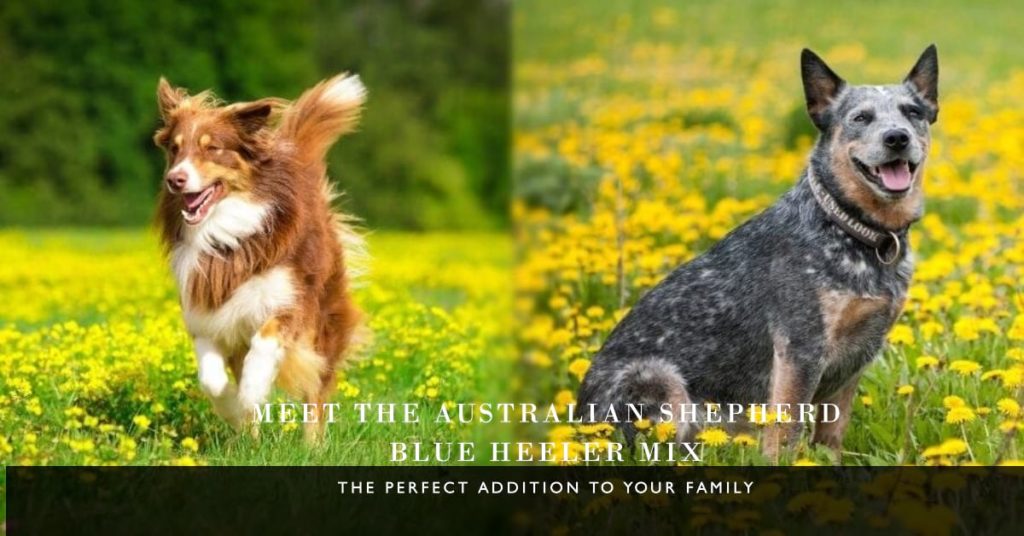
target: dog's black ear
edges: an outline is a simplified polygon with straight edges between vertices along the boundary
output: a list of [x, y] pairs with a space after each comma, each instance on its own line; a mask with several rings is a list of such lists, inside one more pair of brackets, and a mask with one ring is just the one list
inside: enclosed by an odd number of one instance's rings
[[171, 112], [180, 105], [180, 104], [187, 96], [186, 90], [179, 88], [174, 88], [164, 77], [160, 77], [157, 89], [157, 99], [159, 111], [162, 119], [167, 120]]
[[936, 45], [932, 44], [927, 47], [911, 70], [904, 82], [911, 86], [931, 108], [931, 113], [929, 117], [929, 122], [933, 122], [937, 119], [938, 107], [938, 78], [939, 70]]
[[845, 86], [845, 82], [817, 55], [809, 49], [803, 49], [801, 56], [801, 72], [808, 112], [815, 126], [820, 130], [825, 130], [830, 120], [829, 108], [832, 102]]
[[226, 107], [225, 111], [228, 115], [229, 119], [243, 132], [247, 134], [252, 134], [267, 126], [273, 112], [281, 107], [282, 103], [279, 99], [267, 98], [255, 101], [233, 104]]

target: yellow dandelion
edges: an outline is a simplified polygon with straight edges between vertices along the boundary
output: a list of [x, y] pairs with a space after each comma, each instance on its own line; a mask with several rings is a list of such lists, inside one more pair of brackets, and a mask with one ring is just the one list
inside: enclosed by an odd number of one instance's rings
[[1011, 417], [1019, 417], [1021, 410], [1019, 403], [1015, 399], [1009, 398], [1004, 398], [999, 400], [996, 404], [997, 409], [1004, 415]]
[[756, 446], [757, 442], [756, 438], [749, 434], [744, 434], [742, 433], [735, 436], [732, 441], [735, 444], [742, 446]]
[[1007, 388], [1016, 388], [1024, 385], [1024, 366], [1017, 365], [1005, 371], [1001, 378], [1003, 386]]
[[943, 406], [947, 409], [952, 409], [966, 406], [966, 403], [961, 397], [953, 395], [944, 397], [942, 402]]
[[984, 372], [981, 376], [981, 381], [987, 381], [991, 379], [1000, 379], [1004, 376], [1006, 371], [1001, 369], [995, 369]]
[[591, 318], [600, 318], [604, 316], [605, 312], [603, 308], [599, 306], [590, 306], [586, 311], [586, 315]]
[[940, 323], [933, 321], [926, 321], [921, 324], [919, 328], [922, 336], [925, 340], [932, 340], [935, 336], [945, 332], [945, 327]]
[[1020, 313], [1015, 318], [1011, 326], [1007, 332], [1007, 338], [1011, 340], [1024, 340], [1024, 313]]
[[568, 405], [575, 403], [575, 396], [572, 390], [564, 389], [556, 394], [554, 402], [559, 411], [565, 411]]
[[568, 370], [572, 374], [580, 381], [582, 381], [591, 364], [590, 360], [583, 358], [578, 358], [570, 363]]
[[549, 439], [553, 442], [558, 443], [565, 443], [570, 441], [576, 436], [576, 431], [572, 426], [566, 425], [559, 425], [552, 428], [548, 435]]
[[660, 442], [664, 442], [676, 435], [676, 428], [675, 424], [669, 421], [664, 421], [657, 424], [654, 428], [656, 440]]
[[605, 435], [609, 434], [614, 430], [614, 426], [608, 423], [597, 423], [593, 424], [586, 424], [578, 426], [578, 433], [585, 435]]
[[975, 412], [970, 407], [957, 407], [949, 410], [944, 421], [948, 424], [959, 424], [975, 420], [976, 416]]
[[919, 369], [937, 368], [939, 364], [939, 360], [933, 356], [921, 356], [915, 360], [916, 368]]
[[133, 422], [139, 430], [147, 430], [151, 423], [150, 419], [144, 415], [138, 415], [133, 418]]
[[915, 341], [914, 333], [910, 327], [906, 325], [901, 324], [893, 327], [887, 336], [888, 340], [891, 344], [896, 344], [913, 345]]
[[725, 444], [729, 441], [729, 436], [726, 431], [720, 428], [715, 427], [704, 430], [696, 436], [698, 440], [710, 446], [720, 446]]
[[913, 394], [915, 390], [913, 385], [905, 384], [898, 387], [896, 391], [898, 395], [903, 396], [909, 396]]
[[982, 319], [966, 316], [968, 317], [962, 317], [955, 322], [953, 330], [957, 338], [963, 341], [969, 342], [979, 339], [981, 331], [992, 331], [991, 319]]
[[957, 456], [967, 452], [967, 445], [963, 440], [953, 438], [946, 440], [940, 444], [926, 448], [921, 455], [926, 458], [936, 458], [950, 456]]
[[871, 407], [873, 404], [873, 399], [874, 398], [869, 395], [865, 395], [860, 398], [862, 404], [866, 407]]
[[981, 365], [975, 361], [969, 360], [954, 360], [949, 366], [950, 370], [963, 376], [967, 376], [973, 374], [981, 369]]
[[1024, 423], [1020, 423], [1019, 421], [1011, 419], [1012, 420], [1007, 420], [1000, 423], [999, 426], [1000, 431], [1005, 434], [1009, 434], [1015, 432], [1019, 430], [1024, 429]]

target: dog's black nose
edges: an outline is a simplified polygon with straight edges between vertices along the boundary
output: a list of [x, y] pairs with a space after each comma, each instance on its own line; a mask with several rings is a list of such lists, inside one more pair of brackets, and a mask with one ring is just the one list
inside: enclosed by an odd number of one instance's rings
[[173, 171], [168, 173], [165, 178], [168, 188], [174, 192], [181, 191], [184, 187], [187, 181], [187, 175], [182, 169], [177, 171]]
[[883, 142], [886, 147], [896, 150], [902, 150], [908, 146], [910, 139], [909, 133], [903, 129], [893, 129], [883, 133]]

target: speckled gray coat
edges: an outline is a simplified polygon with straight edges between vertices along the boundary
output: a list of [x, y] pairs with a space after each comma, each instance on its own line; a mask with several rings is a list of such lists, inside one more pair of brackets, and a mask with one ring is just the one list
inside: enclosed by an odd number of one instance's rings
[[[937, 116], [937, 56], [930, 46], [903, 83], [890, 86], [849, 86], [812, 53], [805, 51], [801, 62], [809, 112], [821, 132], [809, 165], [794, 187], [769, 208], [737, 228], [702, 255], [681, 266], [640, 299], [610, 335], [594, 359], [579, 392], [578, 405], [596, 404], [602, 414], [606, 405], [642, 404], [652, 409], [663, 403], [817, 403], [833, 401], [847, 411], [861, 372], [880, 352], [886, 335], [900, 313], [912, 275], [913, 259], [907, 240], [907, 228], [921, 213], [921, 170], [929, 143], [928, 126]], [[884, 263], [876, 251], [834, 223], [815, 199], [808, 182], [810, 172], [848, 214], [872, 228], [897, 235], [902, 247], [891, 263]], [[879, 166], [908, 169], [914, 174], [910, 188], [895, 192], [887, 186], [906, 186], [898, 178], [880, 176]], [[821, 426], [815, 438], [838, 448], [849, 415], [831, 429]], [[893, 132], [907, 134], [907, 139], [893, 141]]]

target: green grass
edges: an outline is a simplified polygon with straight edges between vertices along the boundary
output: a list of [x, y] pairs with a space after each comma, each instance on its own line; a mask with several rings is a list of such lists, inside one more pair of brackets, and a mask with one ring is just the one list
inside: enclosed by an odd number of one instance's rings
[[[336, 401], [342, 404], [338, 422], [328, 425], [327, 439], [317, 447], [305, 445], [300, 427], [277, 423], [261, 425], [259, 439], [234, 431], [216, 417], [198, 389], [191, 343], [184, 331], [168, 267], [150, 233], [134, 230], [72, 230], [64, 231], [0, 230], [0, 244], [13, 260], [0, 269], [0, 299], [11, 305], [0, 311], [0, 431], [2, 464], [161, 464], [189, 462], [231, 465], [389, 465], [391, 441], [488, 441], [511, 432], [500, 427], [483, 428], [435, 424], [432, 418], [443, 401], [472, 401], [482, 397], [502, 397], [513, 363], [509, 340], [511, 245], [506, 237], [494, 234], [421, 234], [377, 233], [370, 235], [371, 272], [355, 292], [373, 332], [373, 340], [343, 369]], [[356, 423], [353, 403], [419, 403], [422, 417], [419, 424]], [[181, 442], [192, 437], [200, 446], [195, 453]], [[137, 416], [150, 420], [148, 427], [139, 427]], [[274, 401], [285, 401], [284, 394], [275, 393]]]
[[[906, 64], [906, 70], [929, 42], [937, 45], [943, 67], [943, 82], [957, 85], [972, 78], [979, 84], [991, 77], [1001, 77], [1024, 64], [1024, 49], [1010, 44], [1022, 21], [1018, 2], [1003, 0], [969, 3], [952, 0], [921, 2], [869, 0], [840, 0], [827, 2], [722, 0], [714, 2], [679, 2], [668, 0], [626, 0], [607, 2], [572, 0], [554, 5], [544, 0], [521, 0], [515, 6], [514, 58], [517, 67], [532, 61], [561, 62], [594, 55], [612, 62], [627, 61], [624, 44], [667, 42], [696, 50], [701, 47], [731, 48], [755, 64], [759, 55], [780, 45], [792, 50], [792, 62], [795, 69], [800, 47], [820, 50], [857, 41], [866, 47], [870, 62], [851, 66], [847, 77], [856, 78], [882, 73], [873, 65]], [[669, 7], [676, 15], [658, 25], [658, 12]], [[889, 77], [864, 82], [888, 83]]]

